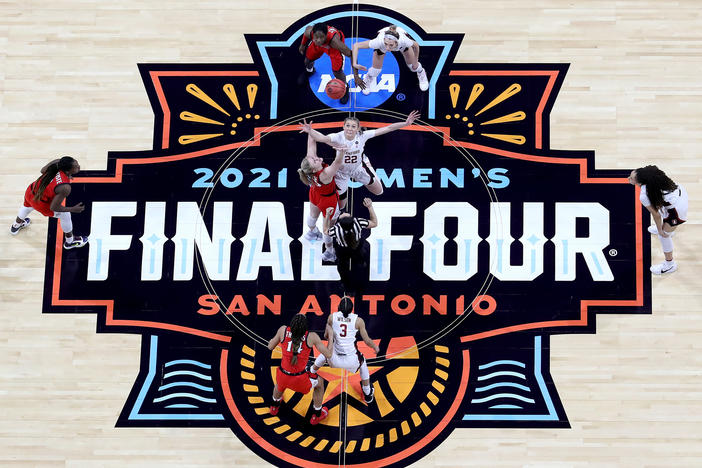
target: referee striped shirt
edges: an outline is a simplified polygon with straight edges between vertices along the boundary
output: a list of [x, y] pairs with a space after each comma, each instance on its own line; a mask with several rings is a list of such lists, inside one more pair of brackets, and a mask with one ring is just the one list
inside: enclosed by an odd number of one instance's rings
[[[340, 246], [345, 247], [349, 247], [344, 235], [344, 231], [338, 222], [329, 229], [329, 236]], [[369, 224], [368, 220], [364, 218], [353, 218], [353, 222], [351, 231], [353, 234], [354, 238], [357, 243], [362, 239], [362, 228], [368, 228]]]

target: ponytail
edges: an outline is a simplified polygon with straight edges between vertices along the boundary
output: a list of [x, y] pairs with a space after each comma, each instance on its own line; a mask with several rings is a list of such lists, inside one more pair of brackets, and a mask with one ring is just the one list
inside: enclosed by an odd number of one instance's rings
[[306, 334], [307, 330], [307, 320], [305, 315], [300, 314], [296, 314], [293, 318], [290, 325], [290, 329], [292, 337], [292, 347], [293, 355], [291, 359], [291, 363], [293, 366], [296, 365], [298, 352], [302, 341]]

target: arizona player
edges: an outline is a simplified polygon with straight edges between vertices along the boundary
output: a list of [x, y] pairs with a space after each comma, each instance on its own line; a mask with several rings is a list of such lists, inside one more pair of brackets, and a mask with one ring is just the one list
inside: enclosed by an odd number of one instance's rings
[[[401, 52], [409, 69], [417, 74], [420, 90], [425, 91], [429, 89], [429, 84], [426, 72], [418, 60], [419, 52], [419, 45], [403, 29], [393, 25], [380, 30], [377, 37], [371, 40], [354, 43], [352, 53], [352, 65], [356, 83], [364, 95], [368, 95], [377, 85], [377, 77], [381, 71], [386, 52]], [[363, 48], [374, 49], [371, 69], [358, 64], [358, 50]], [[368, 70], [362, 81], [358, 78], [358, 70]]]
[[345, 93], [339, 100], [341, 104], [346, 104], [349, 99], [349, 88], [343, 68], [344, 64], [344, 56], [351, 57], [351, 51], [344, 42], [344, 35], [342, 31], [332, 26], [329, 26], [323, 23], [317, 23], [312, 26], [308, 26], [303, 33], [299, 48], [299, 52], [304, 56], [305, 71], [298, 80], [298, 84], [302, 85], [308, 77], [314, 73], [314, 61], [321, 57], [325, 53], [330, 57], [333, 73], [335, 78], [339, 79], [346, 84], [346, 89]]
[[307, 318], [302, 314], [296, 314], [291, 321], [290, 326], [281, 326], [274, 337], [268, 342], [268, 347], [272, 352], [280, 343], [282, 354], [281, 363], [277, 370], [272, 403], [270, 407], [270, 413], [276, 416], [282, 403], [283, 392], [287, 389], [306, 394], [310, 389], [314, 387], [313, 398], [314, 412], [310, 420], [311, 425], [315, 425], [328, 416], [328, 409], [323, 407], [324, 383], [317, 376], [311, 377], [306, 368], [309, 356], [313, 346], [323, 355], [331, 357], [332, 353], [323, 343], [316, 333], [308, 331]]
[[61, 228], [65, 236], [63, 244], [65, 249], [70, 249], [82, 247], [87, 244], [88, 240], [85, 236], [74, 236], [71, 213], [80, 213], [85, 209], [82, 202], [70, 207], [62, 205], [71, 192], [70, 182], [73, 176], [80, 171], [80, 164], [72, 157], [65, 156], [50, 162], [41, 169], [41, 176], [26, 188], [24, 202], [18, 213], [16, 220], [10, 228], [10, 233], [15, 236], [24, 228], [30, 225], [31, 220], [28, 216], [34, 209], [47, 217], [54, 217], [59, 219]]
[[[323, 239], [326, 248], [322, 255], [323, 261], [332, 261], [336, 259], [331, 237], [320, 232], [316, 225], [320, 213], [330, 214], [331, 223], [333, 224], [339, 215], [339, 198], [334, 178], [342, 163], [343, 150], [337, 150], [335, 158], [331, 165], [327, 165], [317, 154], [316, 143], [308, 133], [307, 154], [301, 164], [298, 173], [302, 182], [310, 187], [309, 191], [310, 213], [307, 218], [307, 225], [310, 229], [304, 236], [307, 240]], [[304, 119], [302, 125], [308, 125]]]
[[334, 178], [339, 194], [339, 206], [342, 210], [346, 206], [348, 183], [350, 179], [362, 183], [373, 195], [381, 195], [383, 191], [382, 184], [377, 177], [368, 157], [364, 154], [364, 144], [370, 139], [410, 125], [418, 118], [419, 112], [415, 110], [410, 113], [404, 122], [398, 122], [373, 130], [361, 130], [359, 118], [353, 117], [347, 117], [343, 122], [343, 131], [326, 135], [314, 130], [310, 124], [306, 123], [301, 124], [301, 131], [308, 133], [315, 141], [325, 143], [335, 148], [344, 148], [344, 156], [342, 164]]
[[640, 201], [651, 214], [654, 222], [647, 230], [652, 234], [657, 235], [661, 243], [665, 259], [663, 263], [657, 264], [650, 267], [651, 273], [660, 275], [677, 271], [677, 265], [673, 258], [673, 244], [672, 237], [676, 228], [687, 221], [688, 201], [688, 194], [682, 185], [677, 184], [654, 164], [633, 170], [630, 174], [629, 183], [640, 186]]
[[322, 354], [317, 357], [311, 369], [313, 377], [326, 362], [331, 368], [342, 368], [353, 373], [360, 372], [365, 403], [371, 403], [374, 398], [374, 391], [370, 384], [369, 371], [363, 355], [357, 348], [357, 333], [365, 343], [378, 354], [379, 348], [370, 338], [366, 330], [364, 320], [353, 312], [353, 301], [345, 295], [340, 302], [338, 311], [329, 315], [327, 322], [327, 333], [332, 332], [327, 337], [332, 343], [333, 350], [331, 358]]

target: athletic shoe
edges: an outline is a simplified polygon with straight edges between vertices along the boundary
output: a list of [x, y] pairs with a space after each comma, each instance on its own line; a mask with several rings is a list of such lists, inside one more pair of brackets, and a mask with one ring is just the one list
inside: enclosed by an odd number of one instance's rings
[[312, 230], [309, 230], [305, 233], [303, 237], [307, 240], [309, 241], [318, 240], [322, 239], [323, 235], [316, 227]]
[[313, 366], [312, 364], [308, 364], [306, 368], [309, 378], [314, 379], [318, 379], [318, 373], [313, 371]]
[[374, 400], [374, 388], [375, 387], [371, 386], [371, 390], [369, 394], [365, 394], [364, 392], [364, 401], [368, 404], [372, 403]]
[[350, 92], [348, 84], [347, 83], [345, 94], [341, 97], [339, 101], [341, 105], [347, 104], [349, 100]]
[[371, 88], [376, 88], [377, 86], [377, 77], [372, 77], [368, 74], [366, 74], [363, 79], [363, 83], [365, 84], [365, 88], [361, 90], [364, 95], [369, 95], [371, 91]]
[[88, 237], [84, 236], [74, 236], [74, 240], [72, 242], [64, 241], [64, 248], [67, 249], [80, 248], [88, 244]]
[[[650, 225], [648, 228], [648, 232], [654, 235], [658, 235], [658, 231], [656, 226], [654, 225]], [[668, 233], [671, 237], [675, 235], [675, 232], [671, 232], [669, 233]]]
[[322, 407], [320, 417], [315, 414], [311, 417], [310, 422], [311, 423], [309, 424], [316, 425], [321, 421], [325, 419], [328, 415], [328, 410], [326, 407]]
[[269, 409], [270, 414], [274, 416], [278, 414], [280, 407], [280, 405], [274, 406], [276, 405], [271, 405]]
[[28, 226], [32, 223], [31, 222], [30, 218], [25, 218], [23, 222], [19, 225], [15, 223], [12, 224], [10, 230], [11, 235], [16, 235], [20, 232], [19, 231]]
[[656, 275], [661, 275], [671, 273], [677, 270], [677, 265], [674, 261], [669, 263], [665, 262], [651, 266], [650, 269], [651, 272]]
[[429, 83], [427, 77], [426, 72], [423, 68], [422, 71], [417, 73], [418, 78], [419, 82], [419, 86], [420, 90], [425, 91], [427, 91], [429, 87]]
[[333, 248], [329, 249], [327, 249], [323, 252], [322, 256], [322, 260], [326, 262], [332, 262], [336, 261], [336, 257], [335, 252]]

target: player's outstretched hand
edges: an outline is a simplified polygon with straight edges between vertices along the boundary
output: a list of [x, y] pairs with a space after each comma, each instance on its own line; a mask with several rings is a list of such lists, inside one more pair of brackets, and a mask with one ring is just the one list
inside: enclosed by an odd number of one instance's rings
[[83, 212], [85, 208], [83, 203], [81, 202], [71, 207], [71, 211], [74, 213], [79, 213]]
[[370, 198], [366, 197], [363, 201], [363, 205], [367, 208], [370, 208], [368, 207], [372, 206], [372, 200]]
[[302, 122], [300, 122], [300, 133], [310, 133], [312, 129], [311, 125], [312, 123], [312, 121], [311, 120], [308, 124], [304, 118]]
[[411, 125], [420, 115], [419, 111], [415, 110], [408, 115], [408, 116], [405, 122], [406, 125]]

